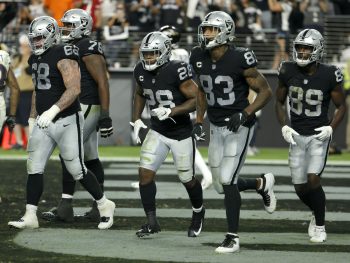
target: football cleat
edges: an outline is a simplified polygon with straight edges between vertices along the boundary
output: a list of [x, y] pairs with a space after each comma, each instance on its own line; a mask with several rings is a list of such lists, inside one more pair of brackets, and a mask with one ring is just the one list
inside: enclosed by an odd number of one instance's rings
[[315, 217], [313, 214], [309, 224], [308, 230], [308, 234], [310, 238], [314, 236], [315, 235], [316, 225]]
[[327, 237], [326, 230], [325, 231], [325, 226], [315, 226], [315, 228], [314, 237], [313, 235], [310, 239], [311, 242], [316, 243], [322, 243], [326, 241]]
[[97, 202], [95, 201], [94, 201], [90, 210], [83, 215], [83, 219], [84, 218], [92, 222], [99, 222], [100, 220], [100, 213], [97, 206]]
[[97, 206], [100, 214], [100, 222], [98, 226], [98, 228], [102, 230], [105, 229], [109, 229], [113, 224], [113, 219], [115, 207], [116, 207], [114, 202], [110, 200], [106, 199], [106, 200], [103, 205], [99, 205]]
[[215, 250], [216, 253], [232, 253], [239, 252], [239, 247], [240, 249], [239, 242], [239, 237], [236, 235], [231, 234], [227, 233], [225, 238], [224, 240], [219, 247], [218, 246]]
[[74, 220], [74, 214], [72, 204], [72, 199], [62, 198], [59, 203], [57, 207], [58, 208], [53, 208], [47, 212], [43, 212], [41, 215], [41, 218], [47, 221], [54, 221], [73, 222]]
[[276, 209], [276, 206], [277, 200], [274, 193], [273, 188], [275, 183], [275, 179], [273, 174], [272, 173], [268, 173], [261, 176], [261, 177], [263, 180], [263, 185], [262, 189], [257, 191], [262, 197], [263, 198], [264, 206], [265, 210], [269, 213], [273, 213]]
[[16, 221], [12, 221], [8, 222], [8, 225], [11, 227], [21, 229], [32, 229], [39, 228], [38, 218], [37, 217], [36, 213], [32, 212], [26, 212], [25, 214], [20, 220]]
[[150, 225], [149, 223], [142, 225], [140, 229], [136, 232], [137, 237], [141, 238], [151, 236], [149, 235], [154, 234], [160, 232], [161, 232], [161, 230], [159, 222], [156, 220], [154, 225]]
[[193, 211], [191, 224], [188, 230], [188, 237], [198, 237], [201, 232], [204, 220], [205, 213], [205, 209], [203, 206], [202, 209], [199, 213]]

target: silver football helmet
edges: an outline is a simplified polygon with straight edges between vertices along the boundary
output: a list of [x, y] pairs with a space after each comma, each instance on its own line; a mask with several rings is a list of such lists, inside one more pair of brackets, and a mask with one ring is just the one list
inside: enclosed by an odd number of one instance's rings
[[0, 50], [0, 65], [3, 65], [5, 67], [6, 71], [7, 72], [9, 68], [11, 61], [9, 54], [9, 53], [3, 50]]
[[51, 17], [47, 16], [41, 16], [34, 19], [31, 23], [29, 27], [29, 31], [28, 36], [30, 44], [32, 50], [35, 55], [40, 55], [52, 46], [59, 42], [59, 28], [57, 23], [55, 19]]
[[90, 35], [92, 30], [92, 25], [93, 23], [92, 18], [90, 14], [84, 10], [80, 9], [71, 9], [67, 11], [66, 11], [64, 15], [61, 20], [62, 24], [63, 22], [63, 27], [60, 28], [61, 32], [61, 39], [63, 42], [67, 42], [86, 36]]
[[171, 39], [161, 32], [156, 31], [147, 34], [142, 41], [139, 49], [139, 53], [140, 59], [145, 70], [152, 71], [169, 61], [171, 54]]
[[[228, 43], [234, 39], [235, 25], [233, 20], [230, 15], [222, 11], [214, 11], [207, 14], [202, 22], [198, 28], [198, 37], [199, 45], [203, 48], [208, 49]], [[205, 36], [204, 33], [204, 27], [213, 27], [217, 31], [217, 35], [214, 38]]]
[[[320, 32], [314, 29], [305, 29], [299, 33], [293, 43], [293, 59], [299, 66], [304, 67], [309, 64], [313, 62], [317, 62], [321, 60], [323, 56], [324, 50], [324, 39]], [[312, 50], [311, 54], [304, 52], [298, 52], [298, 46], [309, 46]]]

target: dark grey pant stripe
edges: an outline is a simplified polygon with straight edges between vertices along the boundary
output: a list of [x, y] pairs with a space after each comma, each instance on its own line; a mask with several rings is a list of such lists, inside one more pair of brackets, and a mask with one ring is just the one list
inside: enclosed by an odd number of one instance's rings
[[196, 147], [195, 140], [192, 136], [191, 138], [192, 138], [193, 154], [193, 160], [192, 164], [193, 172], [193, 177], [195, 177], [195, 165], [196, 151]]
[[238, 171], [246, 151], [247, 145], [248, 147], [248, 141], [249, 141], [251, 126], [248, 130], [247, 137], [245, 141], [245, 144], [242, 152], [239, 158], [239, 162], [233, 175], [230, 185], [233, 185], [234, 180]]
[[332, 138], [329, 138], [329, 141], [327, 147], [325, 158], [323, 167], [321, 171], [318, 175], [319, 176], [321, 176], [325, 168], [328, 156], [329, 147], [332, 140]]
[[85, 175], [85, 171], [83, 162], [82, 149], [83, 141], [82, 143], [81, 132], [80, 132], [81, 130], [79, 116], [78, 112], [77, 114], [76, 112], [76, 120], [78, 136], [79, 153], [79, 159], [81, 166], [83, 174], [84, 177]]
[[88, 107], [85, 113], [84, 114], [84, 119], [86, 119], [89, 114], [92, 107], [91, 103], [89, 106], [88, 104]]

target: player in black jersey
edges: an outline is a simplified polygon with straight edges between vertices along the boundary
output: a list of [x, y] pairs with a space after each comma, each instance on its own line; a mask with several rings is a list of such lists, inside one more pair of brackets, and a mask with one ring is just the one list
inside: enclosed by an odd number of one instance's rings
[[59, 148], [60, 154], [69, 173], [82, 184], [85, 189], [93, 196], [97, 203], [101, 218], [98, 229], [106, 229], [112, 227], [115, 204], [106, 198], [93, 173], [86, 168], [83, 162], [84, 151], [82, 139], [82, 129], [84, 121], [78, 98], [80, 91], [79, 49], [73, 45], [64, 45], [56, 44], [59, 40], [59, 29], [57, 23], [52, 17], [42, 16], [33, 20], [30, 25], [28, 35], [33, 52], [28, 61], [31, 69], [35, 90], [33, 96], [30, 118], [36, 118], [35, 122], [29, 137], [27, 167], [28, 178], [27, 183], [27, 202], [25, 215], [18, 221], [9, 221], [9, 225], [16, 228], [39, 228], [36, 212], [43, 189], [43, 175], [46, 164], [56, 146]]
[[[11, 61], [9, 54], [4, 50], [0, 50], [0, 132], [1, 132], [3, 124], [7, 124], [10, 131], [12, 131], [15, 125], [16, 115], [17, 103], [18, 105], [20, 90], [16, 78], [10, 65]], [[4, 97], [4, 91], [6, 86], [10, 87], [10, 105], [9, 114], [6, 119], [6, 107]]]
[[[343, 76], [341, 70], [334, 66], [321, 63], [324, 50], [324, 39], [318, 31], [313, 29], [305, 29], [298, 34], [293, 44], [293, 62], [285, 62], [281, 64], [279, 71], [279, 83], [276, 92], [277, 101], [276, 106], [277, 117], [282, 127], [283, 138], [290, 144], [289, 157], [289, 165], [291, 170], [292, 180], [296, 193], [302, 202], [309, 207], [313, 213], [308, 231], [311, 242], [320, 243], [325, 242], [327, 237], [325, 229], [325, 194], [322, 188], [320, 181], [326, 162], [333, 131], [339, 124], [343, 118], [346, 110], [345, 97], [342, 88]], [[328, 110], [331, 99], [337, 109], [332, 119], [328, 120]], [[289, 100], [290, 126], [287, 120], [285, 106], [287, 96]]]
[[[190, 63], [195, 71], [200, 86], [197, 98], [197, 119], [193, 132], [193, 136], [198, 139], [203, 139], [202, 125], [205, 111], [207, 112], [210, 123], [209, 161], [214, 181], [214, 185], [218, 192], [224, 192], [228, 228], [228, 232], [224, 241], [215, 251], [219, 253], [230, 253], [239, 251], [238, 225], [241, 201], [239, 190], [249, 189], [259, 189], [269, 212], [274, 212], [276, 205], [276, 199], [273, 192], [274, 178], [271, 173], [264, 175], [262, 180], [243, 180], [242, 184], [246, 182], [250, 185], [243, 185], [238, 189], [238, 176], [245, 159], [247, 147], [253, 132], [251, 128], [255, 120], [255, 112], [262, 108], [271, 98], [271, 90], [266, 80], [256, 68], [257, 61], [252, 50], [230, 46], [229, 42], [233, 40], [235, 26], [231, 17], [226, 12], [217, 11], [208, 13], [198, 29], [200, 47], [193, 48], [190, 59]], [[248, 99], [249, 87], [257, 92], [257, 99], [250, 105]]]
[[[71, 9], [64, 14], [61, 20], [63, 26], [61, 29], [61, 38], [62, 42], [73, 44], [79, 48], [81, 80], [81, 92], [79, 96], [80, 105], [82, 109], [84, 117], [83, 137], [84, 149], [84, 162], [86, 166], [96, 177], [103, 191], [104, 175], [104, 171], [98, 155], [98, 135], [96, 127], [100, 128], [101, 137], [110, 137], [113, 133], [112, 120], [109, 115], [109, 87], [106, 64], [101, 43], [90, 38], [92, 27], [92, 17], [85, 11], [81, 9]], [[66, 168], [61, 157], [63, 177], [62, 198], [57, 208], [53, 208], [48, 212], [43, 212], [42, 217], [47, 220], [52, 220], [57, 219], [68, 222], [73, 221], [73, 216], [72, 200], [75, 188], [75, 181]], [[91, 210], [84, 215], [92, 221], [98, 221], [100, 217], [95, 200]]]
[[155, 202], [156, 186], [154, 179], [157, 171], [171, 150], [179, 178], [187, 190], [193, 208], [192, 221], [188, 231], [188, 237], [197, 237], [201, 232], [205, 211], [203, 204], [203, 196], [201, 184], [194, 176], [194, 165], [195, 143], [191, 136], [192, 124], [189, 113], [195, 110], [197, 86], [192, 79], [191, 67], [187, 63], [179, 61], [170, 61], [171, 49], [171, 40], [161, 32], [151, 32], [143, 38], [140, 48], [140, 62], [134, 67], [134, 76], [136, 83], [136, 88], [133, 101], [134, 105], [133, 115], [131, 124], [134, 128], [135, 135], [140, 143], [138, 135], [140, 128], [147, 128], [140, 118], [146, 103], [151, 112], [151, 127], [142, 145], [139, 169], [139, 188], [142, 202], [148, 221], [136, 234], [140, 238], [160, 231], [160, 226], [156, 217], [156, 206]]

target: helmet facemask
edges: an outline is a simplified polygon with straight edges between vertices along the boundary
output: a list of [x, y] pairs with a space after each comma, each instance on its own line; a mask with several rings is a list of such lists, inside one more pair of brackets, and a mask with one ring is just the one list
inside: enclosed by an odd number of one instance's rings
[[58, 26], [55, 20], [51, 17], [43, 16], [44, 17], [39, 17], [33, 20], [30, 26], [28, 36], [30, 44], [32, 50], [35, 55], [40, 55], [44, 53], [48, 49], [59, 41], [59, 32]]
[[152, 32], [147, 34], [142, 41], [139, 51], [139, 55], [144, 69], [148, 71], [152, 71], [156, 69], [164, 64], [169, 61], [171, 53], [171, 43], [170, 39], [164, 34], [160, 32]]

